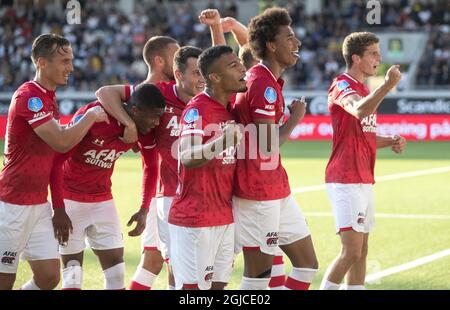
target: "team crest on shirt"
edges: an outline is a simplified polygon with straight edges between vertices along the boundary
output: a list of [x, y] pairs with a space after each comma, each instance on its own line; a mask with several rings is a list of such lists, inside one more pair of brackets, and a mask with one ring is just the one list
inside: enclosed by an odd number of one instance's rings
[[37, 97], [33, 97], [28, 100], [28, 109], [33, 112], [39, 112], [43, 107], [43, 103], [41, 99]]
[[197, 121], [199, 118], [199, 113], [198, 109], [194, 108], [192, 108], [187, 111], [184, 117], [185, 122], [187, 123], [191, 123]]
[[264, 93], [264, 98], [271, 104], [276, 102], [277, 98], [277, 94], [275, 89], [271, 87], [267, 87]]
[[340, 80], [337, 84], [337, 88], [339, 92], [340, 91], [344, 90], [350, 85], [347, 81], [343, 80], [341, 82]]

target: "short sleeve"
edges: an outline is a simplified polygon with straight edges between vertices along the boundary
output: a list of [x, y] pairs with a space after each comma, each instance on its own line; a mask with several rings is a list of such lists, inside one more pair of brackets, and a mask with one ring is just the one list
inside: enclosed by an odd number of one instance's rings
[[261, 80], [254, 81], [248, 92], [248, 100], [250, 109], [250, 113], [253, 119], [268, 119], [276, 121], [276, 105], [279, 100], [277, 91], [275, 85], [271, 81], [263, 79], [259, 79]]
[[349, 81], [345, 80], [339, 80], [341, 81], [337, 81], [331, 93], [330, 92], [332, 102], [340, 106], [342, 106], [341, 102], [342, 102], [343, 99], [349, 95], [358, 93], [357, 92], [354, 87]]
[[36, 128], [54, 118], [53, 115], [54, 107], [54, 103], [45, 98], [37, 96], [31, 96], [24, 95], [17, 98], [17, 111], [18, 115], [25, 119], [32, 128]]
[[207, 115], [200, 110], [196, 107], [187, 107], [183, 112], [181, 119], [181, 132], [180, 136], [193, 135], [197, 135], [204, 136], [205, 134], [204, 130], [207, 123]]

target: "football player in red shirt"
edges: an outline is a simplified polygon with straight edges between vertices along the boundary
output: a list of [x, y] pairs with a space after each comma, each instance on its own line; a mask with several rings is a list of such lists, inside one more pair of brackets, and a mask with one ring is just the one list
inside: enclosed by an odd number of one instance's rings
[[[231, 32], [239, 46], [239, 58], [247, 70], [258, 64], [258, 60], [252, 55], [250, 47], [248, 43], [248, 29], [243, 25], [233, 18], [231, 17], [220, 18], [220, 13], [214, 9], [203, 10], [199, 18], [201, 22], [210, 26], [213, 45], [218, 45], [225, 44], [225, 40], [224, 33]], [[283, 254], [282, 250], [278, 247], [274, 255], [271, 277], [269, 284], [269, 288], [273, 290], [280, 290], [284, 288], [285, 281], [286, 279]], [[222, 28], [216, 29], [219, 23]], [[216, 28], [212, 27], [216, 24]]]
[[[157, 223], [162, 221], [157, 221], [157, 200], [151, 198], [155, 195], [158, 179], [158, 153], [155, 142], [155, 136], [151, 132], [141, 146], [141, 152], [144, 170], [143, 175], [142, 201], [140, 212], [133, 215], [128, 223], [129, 227], [133, 222], [137, 223], [135, 228], [129, 232], [129, 236], [140, 236], [145, 228], [145, 233], [142, 239], [143, 252], [141, 261], [130, 285], [130, 289], [150, 289], [152, 283], [163, 267], [164, 259], [160, 251], [163, 246], [160, 241]], [[144, 47], [143, 58], [148, 67], [148, 78], [142, 83], [150, 83], [159, 85], [169, 101], [174, 103], [178, 108], [168, 106], [166, 116], [175, 112], [181, 115], [180, 106], [184, 106], [187, 101], [203, 89], [203, 84], [199, 70], [191, 67], [187, 76], [197, 78], [197, 82], [187, 85], [186, 91], [173, 88], [174, 74], [173, 68], [175, 53], [180, 47], [175, 39], [165, 36], [157, 36], [149, 39]], [[127, 85], [113, 85], [102, 87], [95, 93], [100, 102], [111, 115], [126, 126], [124, 140], [131, 143], [135, 142], [137, 138], [136, 126], [124, 110], [122, 103], [128, 100], [134, 88]], [[174, 280], [169, 264], [168, 266], [168, 288], [172, 289], [174, 285]], [[175, 134], [178, 125], [173, 119], [170, 123]], [[179, 96], [183, 103], [179, 103]]]
[[[155, 85], [161, 90], [166, 100], [166, 110], [160, 120], [160, 124], [155, 128], [152, 134], [153, 139], [145, 142], [142, 151], [144, 163], [148, 161], [146, 153], [154, 148], [158, 154], [158, 162], [157, 171], [152, 171], [150, 163], [144, 165], [143, 200], [141, 209], [130, 218], [130, 223], [136, 220], [137, 226], [129, 235], [138, 236], [143, 232], [142, 240], [143, 252], [142, 263], [138, 266], [129, 289], [150, 289], [155, 279], [162, 267], [162, 259], [157, 262], [151, 257], [161, 252], [163, 258], [169, 263], [169, 236], [167, 219], [170, 206], [175, 195], [178, 179], [178, 161], [173, 156], [172, 152], [180, 132], [179, 126], [181, 115], [188, 101], [197, 94], [204, 90], [204, 80], [198, 68], [197, 60], [202, 51], [198, 48], [189, 46], [183, 46], [174, 55], [174, 70], [175, 82], [159, 82]], [[151, 194], [146, 184], [155, 172], [158, 177], [155, 197], [150, 204]], [[114, 104], [119, 105], [126, 97], [122, 98], [120, 89], [115, 89], [116, 95]], [[104, 105], [107, 110], [111, 109], [112, 102], [106, 102]], [[138, 220], [143, 217], [147, 217], [147, 223]], [[149, 206], [150, 205], [150, 212], [147, 216]], [[169, 284], [174, 285], [170, 279]]]
[[59, 111], [56, 101], [55, 92], [57, 87], [66, 85], [69, 76], [73, 69], [72, 61], [73, 55], [69, 41], [62, 37], [52, 34], [44, 34], [35, 39], [32, 46], [32, 59], [36, 69], [36, 79], [22, 84], [14, 94], [9, 109], [4, 156], [4, 166], [0, 174], [0, 289], [12, 289], [14, 283], [20, 254], [28, 261], [33, 273], [33, 278], [22, 287], [22, 289], [53, 289], [59, 283], [60, 275], [59, 255], [57, 251], [57, 243], [66, 241], [71, 227], [70, 220], [63, 208], [55, 209], [53, 220], [51, 207], [47, 201], [48, 188], [54, 156], [58, 152], [66, 152], [81, 140], [95, 121], [107, 121], [107, 116], [101, 107], [95, 107], [89, 110], [76, 126], [69, 128], [59, 125]]
[[[124, 126], [110, 116], [109, 123], [101, 123], [94, 125], [80, 143], [66, 154], [59, 154], [55, 160], [55, 169], [59, 172], [51, 183], [53, 206], [64, 207], [72, 222], [73, 230], [66, 244], [60, 246], [59, 250], [64, 267], [63, 274], [62, 289], [81, 289], [82, 283], [82, 266], [85, 244], [85, 239], [98, 257], [103, 270], [105, 281], [105, 289], [124, 289], [125, 265], [123, 259], [123, 240], [120, 225], [120, 221], [115, 206], [111, 190], [111, 178], [116, 160], [127, 151], [132, 148], [133, 144], [125, 143], [119, 138], [123, 136]], [[136, 125], [141, 136], [138, 142], [142, 144], [146, 134], [155, 126], [159, 124], [159, 119], [165, 109], [165, 100], [158, 88], [150, 84], [139, 85], [125, 106], [125, 110]], [[90, 107], [100, 106], [100, 102], [94, 102], [78, 110], [70, 125], [75, 125]]]
[[229, 110], [231, 97], [234, 93], [245, 91], [245, 69], [229, 46], [216, 46], [207, 49], [200, 56], [198, 61], [201, 72], [206, 82], [205, 91], [193, 98], [188, 104], [183, 112], [181, 124], [179, 185], [169, 213], [170, 248], [171, 260], [177, 289], [223, 289], [228, 282], [231, 274], [234, 255], [234, 229], [232, 207], [231, 203], [233, 188], [234, 173], [236, 162], [236, 147], [241, 135], [239, 126], [234, 123], [234, 118]]
[[[280, 161], [279, 146], [285, 142], [293, 129], [305, 114], [305, 103], [296, 99], [289, 107], [291, 115], [283, 124], [285, 107], [282, 91], [284, 81], [280, 78], [284, 70], [295, 65], [299, 58], [298, 52], [300, 44], [291, 27], [291, 19], [286, 9], [272, 8], [253, 18], [249, 25], [249, 44], [253, 55], [262, 61], [250, 69], [247, 74], [248, 91], [238, 95], [233, 109], [238, 121], [247, 127], [255, 127], [256, 137], [250, 133], [246, 136], [245, 159], [238, 159], [233, 204], [236, 227], [236, 245], [238, 250], [242, 248], [244, 255], [244, 275], [241, 285], [241, 289], [266, 289], [270, 280], [271, 268], [278, 245], [286, 254], [292, 262], [293, 268], [285, 284], [286, 289], [308, 289], [311, 282], [317, 271], [318, 265], [308, 227], [299, 207], [291, 194], [287, 175]], [[272, 155], [266, 158], [263, 145], [269, 146]], [[259, 148], [255, 151], [255, 141], [259, 141]], [[252, 153], [257, 153], [255, 158], [250, 158]]]
[[326, 170], [327, 191], [331, 202], [335, 218], [336, 230], [340, 237], [342, 246], [340, 254], [332, 264], [326, 273], [321, 284], [321, 289], [338, 289], [342, 280], [346, 276], [346, 289], [364, 289], [365, 275], [369, 233], [372, 229], [374, 224], [374, 206], [373, 195], [374, 171], [377, 148], [390, 147], [396, 153], [401, 153], [406, 145], [405, 139], [399, 136], [383, 137], [376, 134], [376, 110], [386, 95], [397, 85], [401, 78], [401, 74], [398, 65], [392, 66], [387, 72], [384, 83], [371, 93], [364, 83], [368, 77], [376, 75], [381, 59], [381, 55], [378, 38], [375, 34], [366, 32], [349, 34], [344, 40], [342, 50], [347, 66], [347, 71], [334, 79], [329, 89], [328, 98], [328, 105], [331, 115], [333, 130], [333, 148]]

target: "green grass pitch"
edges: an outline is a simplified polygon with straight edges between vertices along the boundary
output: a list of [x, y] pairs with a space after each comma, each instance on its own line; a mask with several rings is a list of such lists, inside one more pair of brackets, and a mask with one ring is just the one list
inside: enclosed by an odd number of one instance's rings
[[[379, 183], [375, 185], [376, 202], [376, 214], [444, 215], [441, 219], [418, 218], [378, 217], [375, 229], [370, 237], [367, 274], [370, 274], [406, 263], [450, 248], [450, 172], [411, 177]], [[141, 182], [141, 163], [138, 155], [129, 153], [118, 160], [113, 178], [113, 192], [122, 222], [125, 242], [126, 282], [128, 284], [140, 259], [140, 238], [131, 238], [127, 236], [126, 222], [139, 206]], [[295, 197], [307, 217], [320, 265], [320, 270], [311, 288], [317, 289], [327, 267], [339, 250], [339, 238], [335, 235], [333, 218], [324, 213], [330, 213], [331, 209], [326, 193], [322, 190], [296, 194]], [[375, 175], [380, 176], [427, 169], [450, 166], [450, 142], [409, 142], [406, 153], [399, 156], [386, 149], [379, 151]], [[291, 142], [283, 146], [283, 163], [288, 173], [292, 189], [300, 187], [323, 184], [325, 168], [331, 148], [330, 142]], [[370, 289], [450, 289], [450, 255], [423, 265], [382, 278], [366, 287]], [[83, 289], [103, 289], [103, 277], [98, 261], [90, 249], [85, 252]], [[15, 288], [18, 288], [29, 279], [31, 274], [28, 265], [24, 262], [20, 262]], [[242, 255], [236, 261], [234, 272], [228, 288], [238, 289], [242, 273]], [[166, 283], [165, 267], [154, 285], [154, 289], [165, 289]], [[313, 212], [321, 212], [319, 214], [307, 215]], [[288, 273], [290, 267], [287, 263], [286, 268]]]

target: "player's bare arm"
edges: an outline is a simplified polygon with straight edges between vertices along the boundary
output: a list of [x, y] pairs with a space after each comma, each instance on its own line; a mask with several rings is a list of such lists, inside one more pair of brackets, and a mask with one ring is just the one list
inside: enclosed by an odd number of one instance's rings
[[297, 99], [292, 101], [288, 108], [290, 112], [290, 117], [280, 128], [279, 138], [280, 142], [280, 146], [288, 140], [289, 136], [297, 124], [303, 119], [306, 112], [306, 103], [304, 95], [300, 100]]
[[124, 134], [121, 140], [126, 143], [134, 143], [137, 141], [138, 137], [137, 129], [135, 124], [128, 114], [126, 112], [123, 106], [123, 102], [126, 101], [125, 92], [125, 85], [107, 85], [109, 86], [104, 86], [97, 90], [95, 94], [100, 103], [107, 112], [122, 124], [125, 126]]
[[399, 69], [399, 65], [392, 65], [386, 74], [384, 83], [377, 88], [371, 93], [368, 96], [363, 98], [357, 95], [350, 95], [344, 98], [341, 103], [344, 109], [349, 113], [361, 120], [375, 112], [382, 101], [385, 97], [399, 82], [401, 78], [401, 73]]
[[222, 26], [223, 32], [226, 33], [231, 32], [234, 38], [239, 45], [239, 47], [241, 47], [246, 44], [248, 43], [248, 31], [247, 27], [232, 17], [226, 17], [220, 19], [220, 22]]
[[109, 122], [108, 117], [104, 110], [98, 106], [88, 110], [78, 123], [71, 127], [61, 126], [53, 119], [35, 128], [34, 130], [38, 136], [57, 152], [64, 153], [71, 149], [80, 142], [95, 122]]
[[392, 151], [398, 154], [402, 153], [405, 150], [406, 146], [406, 139], [403, 137], [398, 135], [390, 136], [383, 136], [377, 135], [376, 137], [377, 149], [380, 148], [390, 147]]
[[224, 36], [224, 32], [222, 28], [221, 20], [219, 11], [216, 9], [207, 9], [202, 11], [199, 17], [199, 21], [204, 24], [209, 26], [211, 34], [212, 46], [221, 45], [226, 45], [225, 37]]
[[233, 122], [231, 122], [223, 128], [223, 134], [217, 138], [211, 140], [204, 144], [202, 144], [202, 136], [192, 136], [190, 135], [181, 137], [180, 144], [180, 155], [181, 163], [187, 168], [195, 168], [200, 167], [207, 163], [211, 158], [205, 156], [205, 154], [210, 154], [214, 157], [219, 155], [221, 153], [228, 147], [237, 145], [243, 136], [238, 125]]

